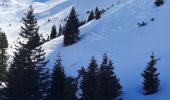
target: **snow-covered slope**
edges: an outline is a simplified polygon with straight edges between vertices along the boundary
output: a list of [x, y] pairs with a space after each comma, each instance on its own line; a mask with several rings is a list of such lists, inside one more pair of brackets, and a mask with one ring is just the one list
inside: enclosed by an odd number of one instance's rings
[[[97, 21], [93, 21], [81, 27], [81, 40], [77, 43], [73, 45], [67, 47], [63, 47], [62, 42], [62, 37], [58, 38], [47, 43], [43, 45], [47, 52], [47, 59], [50, 59], [49, 67], [52, 67], [53, 63], [54, 63], [57, 52], [61, 52], [63, 59], [63, 63], [65, 67], [67, 74], [73, 76], [77, 75], [77, 70], [82, 66], [87, 66], [91, 56], [95, 56], [98, 60], [98, 64], [101, 64], [102, 53], [107, 52], [109, 56], [114, 62], [115, 68], [117, 74], [120, 79], [123, 86], [123, 96], [122, 94], [124, 100], [167, 100], [167, 98], [170, 98], [169, 92], [170, 88], [170, 80], [166, 78], [170, 75], [169, 71], [170, 69], [169, 65], [170, 57], [170, 44], [169, 46], [170, 38], [169, 40], [170, 34], [169, 35], [170, 30], [169, 25], [170, 16], [169, 12], [170, 6], [170, 0], [166, 0], [166, 2], [164, 6], [158, 8], [154, 6], [154, 1], [148, 0], [124, 0], [110, 9]], [[142, 89], [142, 79], [141, 74], [145, 67], [147, 63], [152, 52], [154, 52], [157, 57], [161, 59], [157, 65], [160, 76], [161, 84], [159, 93], [149, 96], [144, 96]], [[144, 21], [147, 25], [139, 28], [137, 24], [141, 22]], [[151, 22], [151, 18], [155, 18], [155, 21]]]
[[[66, 1], [64, 0], [52, 0], [46, 3], [35, 2], [31, 2], [31, 0], [0, 0], [0, 25], [2, 29], [6, 32], [9, 39], [10, 44], [11, 43], [15, 40], [17, 39], [18, 35], [17, 35], [20, 30], [20, 27], [22, 24], [21, 20], [24, 15], [24, 13], [28, 7], [29, 6], [32, 4], [34, 8], [37, 8], [35, 12], [37, 16], [42, 16], [46, 14], [49, 10], [62, 3]], [[46, 16], [42, 17], [44, 19], [42, 20], [41, 21], [39, 17], [39, 19], [41, 23], [40, 24], [41, 27], [44, 23], [45, 25], [45, 20], [47, 20], [47, 18], [46, 17], [50, 18], [50, 15]], [[59, 12], [53, 12], [55, 14]], [[43, 31], [42, 29], [41, 33]], [[46, 30], [45, 32], [47, 32]]]
[[[38, 18], [40, 29], [40, 33], [41, 33], [45, 36], [50, 33], [50, 32], [52, 25], [56, 24], [57, 28], [60, 24], [61, 26], [64, 22], [64, 20], [68, 15], [72, 6], [76, 6], [79, 16], [82, 19], [86, 19], [87, 15], [86, 12], [93, 9], [97, 6], [100, 8], [110, 7], [111, 5], [111, 3], [116, 3], [114, 2], [118, 0], [105, 0], [107, 1], [99, 0], [93, 0], [95, 1], [87, 0], [82, 2], [81, 0], [0, 0], [0, 25], [3, 30], [7, 33], [9, 40], [10, 43], [17, 39], [18, 35], [17, 35], [22, 24], [21, 20], [28, 7], [28, 6], [33, 5], [33, 8], [35, 8], [35, 13], [37, 18]], [[84, 6], [87, 5], [89, 6]], [[91, 5], [90, 3], [91, 1]]]
[[[66, 72], [68, 75], [77, 76], [77, 70], [82, 66], [87, 66], [91, 57], [94, 56], [97, 58], [99, 65], [101, 63], [102, 55], [106, 51], [109, 57], [113, 61], [115, 66], [115, 70], [123, 86], [123, 92], [122, 96], [124, 100], [153, 100], [167, 100], [167, 98], [170, 98], [169, 92], [170, 88], [170, 79], [168, 79], [170, 67], [170, 52], [169, 54], [170, 48], [169, 42], [170, 32], [169, 24], [170, 26], [170, 15], [169, 11], [170, 7], [170, 0], [165, 0], [165, 4], [158, 8], [154, 6], [154, 0], [42, 0], [0, 0], [0, 4], [4, 2], [3, 6], [0, 6], [0, 26], [7, 34], [10, 44], [17, 39], [21, 24], [21, 17], [25, 14], [23, 14], [31, 3], [35, 9], [36, 16], [37, 16], [40, 27], [40, 33], [44, 34], [49, 34], [52, 25], [54, 24], [59, 25], [65, 22], [63, 21], [69, 13], [71, 7], [75, 6], [78, 12], [80, 20], [87, 18], [87, 11], [94, 9], [97, 5], [101, 9], [105, 9], [110, 8], [106, 13], [102, 15], [102, 18], [98, 20], [94, 20], [86, 24], [80, 28], [81, 32], [80, 36], [81, 40], [77, 43], [67, 47], [63, 47], [63, 38], [62, 36], [44, 44], [43, 47], [46, 51], [47, 60], [51, 60], [50, 61], [47, 66], [51, 69], [55, 61], [56, 55], [59, 51], [61, 53]], [[156, 94], [149, 96], [144, 96], [142, 89], [142, 79], [141, 74], [145, 67], [147, 63], [152, 52], [154, 52], [157, 57], [161, 59], [157, 66], [160, 73], [160, 77], [161, 81], [160, 91]], [[144, 21], [148, 24], [143, 27], [138, 27], [137, 23], [140, 23]], [[151, 17], [155, 19], [155, 21], [151, 21]], [[114, 6], [111, 8], [112, 3]], [[50, 22], [47, 20], [50, 19]]]

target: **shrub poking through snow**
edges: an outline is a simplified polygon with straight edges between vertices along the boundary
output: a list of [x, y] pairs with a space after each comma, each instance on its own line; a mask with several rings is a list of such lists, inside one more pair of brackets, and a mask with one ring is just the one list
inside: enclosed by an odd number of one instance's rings
[[155, 19], [153, 18], [151, 18], [152, 23]]
[[156, 0], [155, 3], [156, 6], [158, 7], [164, 4], [164, 1], [162, 0]]

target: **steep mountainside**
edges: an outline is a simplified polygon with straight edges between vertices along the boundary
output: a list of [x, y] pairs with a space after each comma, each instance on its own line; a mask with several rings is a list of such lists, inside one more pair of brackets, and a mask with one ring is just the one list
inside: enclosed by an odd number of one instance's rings
[[[80, 27], [80, 36], [81, 38], [79, 42], [70, 46], [66, 47], [63, 46], [63, 36], [60, 37], [43, 44], [43, 47], [46, 51], [46, 59], [50, 60], [47, 66], [50, 68], [53, 66], [57, 53], [60, 52], [62, 56], [66, 72], [68, 75], [75, 76], [77, 75], [77, 70], [82, 66], [87, 66], [89, 61], [92, 56], [95, 56], [98, 60], [98, 64], [102, 63], [101, 62], [102, 54], [107, 53], [110, 59], [112, 59], [114, 63], [116, 72], [123, 86], [123, 92], [122, 96], [124, 100], [167, 100], [167, 98], [170, 98], [169, 92], [170, 88], [170, 79], [167, 78], [170, 76], [169, 69], [170, 71], [170, 46], [169, 42], [170, 32], [170, 12], [169, 14], [170, 6], [170, 0], [165, 0], [165, 4], [159, 8], [154, 5], [154, 0], [32, 0], [1, 0], [0, 13], [0, 25], [2, 29], [6, 32], [9, 40], [12, 46], [13, 41], [17, 39], [19, 30], [22, 24], [21, 19], [22, 15], [31, 3], [35, 9], [35, 12], [39, 22], [40, 28], [40, 32], [45, 36], [50, 33], [51, 28], [53, 24], [60, 25], [64, 23], [64, 19], [68, 16], [71, 6], [75, 6], [81, 20], [87, 19], [87, 11], [91, 10], [96, 8], [96, 6], [101, 9], [105, 9], [109, 8], [102, 16], [100, 20], [94, 20]], [[146, 66], [152, 51], [160, 60], [157, 65], [160, 76], [161, 83], [160, 87], [160, 91], [154, 95], [148, 96], [143, 95], [142, 86], [142, 78], [141, 74]], [[148, 24], [140, 28], [137, 23], [141, 23], [144, 22]], [[150, 20], [154, 17], [154, 21]]]
[[[50, 59], [49, 67], [52, 67], [57, 52], [61, 52], [63, 59], [63, 63], [64, 63], [67, 74], [73, 76], [77, 75], [77, 70], [82, 66], [87, 66], [88, 63], [91, 56], [95, 56], [98, 60], [98, 64], [101, 64], [102, 53], [107, 52], [109, 56], [114, 62], [115, 68], [117, 74], [120, 79], [123, 86], [123, 98], [126, 100], [153, 100], [151, 99], [158, 100], [166, 100], [169, 96], [170, 84], [169, 86], [170, 80], [166, 78], [170, 75], [169, 72], [170, 69], [169, 64], [169, 52], [170, 48], [169, 41], [170, 31], [169, 26], [170, 22], [169, 21], [170, 17], [169, 10], [170, 9], [169, 5], [170, 1], [167, 0], [164, 6], [158, 8], [154, 6], [154, 1], [142, 0], [125, 0], [127, 1], [122, 1], [118, 4], [112, 8], [107, 11], [102, 17], [102, 18], [96, 21], [95, 20], [81, 27], [81, 40], [77, 43], [73, 45], [67, 47], [63, 47], [62, 40], [63, 37], [60, 37], [47, 43], [43, 45], [47, 52], [47, 59]], [[160, 90], [157, 94], [149, 96], [144, 96], [142, 89], [142, 79], [141, 74], [145, 67], [147, 63], [152, 52], [154, 52], [157, 57], [161, 59], [158, 63], [157, 67], [160, 74], [161, 83]], [[143, 21], [148, 24], [143, 27], [139, 27], [136, 23], [142, 23]], [[151, 21], [152, 17], [156, 20]]]

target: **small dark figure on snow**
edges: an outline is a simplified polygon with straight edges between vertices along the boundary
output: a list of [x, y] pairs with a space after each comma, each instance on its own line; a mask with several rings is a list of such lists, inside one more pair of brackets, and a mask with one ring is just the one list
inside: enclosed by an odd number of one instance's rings
[[137, 23], [139, 27], [146, 26], [148, 24], [144, 22], [141, 23]]

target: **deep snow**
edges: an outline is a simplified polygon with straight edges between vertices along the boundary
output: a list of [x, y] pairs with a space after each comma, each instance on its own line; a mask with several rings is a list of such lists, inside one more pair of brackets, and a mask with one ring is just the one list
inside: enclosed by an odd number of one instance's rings
[[[0, 7], [0, 24], [4, 31], [6, 32], [11, 44], [18, 37], [17, 33], [19, 32], [21, 23], [21, 17], [30, 4], [32, 4], [35, 9], [36, 16], [38, 17], [40, 28], [40, 33], [49, 34], [52, 24], [60, 25], [68, 14], [72, 6], [75, 6], [78, 12], [80, 20], [87, 18], [86, 12], [93, 9], [97, 6], [101, 9], [105, 9], [109, 7], [114, 3], [114, 7], [110, 8], [98, 21], [94, 20], [86, 24], [80, 28], [81, 32], [80, 33], [81, 40], [77, 43], [73, 45], [66, 47], [63, 46], [63, 38], [62, 36], [44, 44], [43, 47], [46, 51], [47, 60], [50, 60], [48, 67], [51, 69], [55, 61], [56, 55], [59, 51], [62, 54], [63, 62], [67, 75], [76, 76], [77, 74], [77, 70], [82, 66], [87, 66], [91, 57], [94, 56], [97, 58], [99, 65], [101, 63], [102, 55], [105, 51], [113, 62], [114, 62], [116, 74], [120, 79], [120, 81], [123, 86], [123, 92], [122, 96], [124, 100], [168, 100], [170, 97], [170, 79], [167, 78], [170, 76], [169, 70], [170, 70], [169, 64], [170, 60], [170, 47], [169, 43], [170, 31], [169, 25], [170, 15], [169, 11], [170, 7], [170, 0], [165, 0], [165, 4], [158, 8], [154, 6], [154, 0], [48, 0], [44, 2], [40, 2], [36, 1], [32, 2], [28, 0], [9, 0], [5, 2], [9, 5], [6, 7]], [[161, 83], [159, 92], [153, 95], [147, 96], [143, 95], [142, 86], [142, 78], [141, 74], [146, 66], [152, 52], [154, 52], [156, 56], [161, 59], [157, 65], [160, 76]], [[143, 27], [138, 27], [137, 23], [143, 22], [142, 21], [146, 22], [147, 25]], [[155, 18], [155, 21], [151, 22], [151, 18]], [[51, 19], [51, 22], [47, 22], [48, 19]]]

